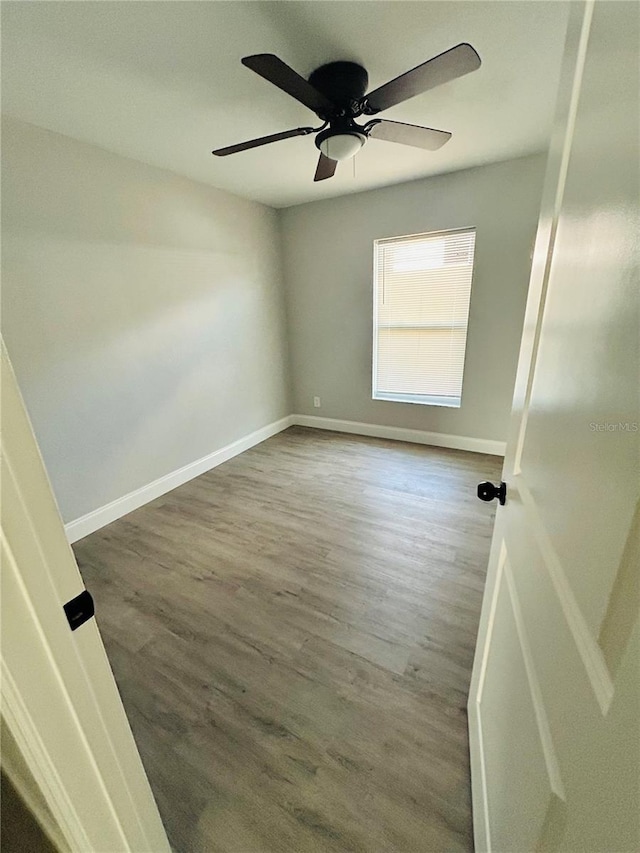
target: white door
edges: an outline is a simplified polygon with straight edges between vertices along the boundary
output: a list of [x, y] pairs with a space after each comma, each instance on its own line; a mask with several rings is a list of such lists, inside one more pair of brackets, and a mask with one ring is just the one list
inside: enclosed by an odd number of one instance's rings
[[169, 846], [134, 742], [94, 618], [71, 630], [62, 606], [83, 591], [83, 583], [69, 545], [4, 347], [1, 352], [2, 410], [2, 512], [1, 516], [2, 578], [2, 722], [10, 731], [9, 741], [18, 748], [3, 756], [3, 765], [24, 797], [35, 808], [59, 848], [86, 853], [125, 853], [129, 851], [169, 853]]
[[638, 238], [638, 128], [639, 10], [636, 2], [573, 3], [553, 142], [548, 163], [503, 480], [507, 483], [507, 503], [498, 509], [469, 702], [475, 849], [497, 853], [553, 850], [610, 853], [640, 850], [640, 545], [640, 414]]

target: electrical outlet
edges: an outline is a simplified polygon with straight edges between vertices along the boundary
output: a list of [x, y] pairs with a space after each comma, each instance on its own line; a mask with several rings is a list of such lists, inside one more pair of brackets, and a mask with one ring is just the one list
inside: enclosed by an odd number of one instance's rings
[[316, 396], [313, 399], [313, 404], [315, 408], [320, 408], [321, 406], [321, 402], [320, 397]]

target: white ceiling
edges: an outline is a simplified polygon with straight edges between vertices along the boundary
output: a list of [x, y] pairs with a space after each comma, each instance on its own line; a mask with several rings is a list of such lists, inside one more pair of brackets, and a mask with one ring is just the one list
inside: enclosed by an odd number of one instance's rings
[[[247, 2], [99, 0], [95, 2], [32, 2], [2, 1], [2, 111], [18, 118], [276, 207], [359, 191], [527, 154], [546, 148], [553, 113], [568, 7], [566, 2], [534, 0], [388, 2], [339, 0], [300, 0]], [[384, 117], [453, 131], [453, 138], [441, 151], [429, 152], [371, 139], [354, 161], [341, 164], [335, 178], [315, 185], [312, 180], [318, 153], [311, 137], [299, 137], [225, 158], [213, 158], [210, 149], [295, 127], [317, 123], [314, 114], [240, 64], [242, 55], [274, 52], [305, 77], [320, 64], [340, 58], [360, 62], [368, 69], [371, 89], [463, 40], [472, 43], [482, 58], [481, 70], [385, 111]]]

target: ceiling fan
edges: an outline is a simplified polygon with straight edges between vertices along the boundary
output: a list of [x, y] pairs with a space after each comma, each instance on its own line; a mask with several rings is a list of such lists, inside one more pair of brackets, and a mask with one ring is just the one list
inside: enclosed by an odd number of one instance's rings
[[314, 182], [334, 176], [338, 161], [353, 157], [370, 137], [435, 151], [451, 138], [450, 132], [404, 123], [375, 118], [362, 125], [356, 124], [355, 119], [362, 115], [373, 116], [386, 109], [435, 87], [477, 70], [481, 63], [479, 55], [469, 43], [461, 43], [414, 68], [367, 94], [368, 73], [361, 65], [352, 62], [338, 61], [323, 65], [311, 73], [308, 82], [274, 54], [256, 54], [241, 59], [243, 64], [312, 110], [324, 122], [318, 127], [301, 127], [214, 150], [215, 156], [225, 156], [292, 137], [317, 133], [315, 143], [320, 152]]

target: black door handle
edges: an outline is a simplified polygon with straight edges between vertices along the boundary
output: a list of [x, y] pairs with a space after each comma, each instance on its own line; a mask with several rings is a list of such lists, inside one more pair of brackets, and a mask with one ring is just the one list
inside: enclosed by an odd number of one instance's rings
[[505, 482], [501, 482], [499, 486], [487, 481], [482, 481], [477, 488], [477, 497], [484, 501], [491, 501], [497, 497], [499, 501], [500, 505], [504, 505], [506, 500], [506, 493], [507, 487]]

